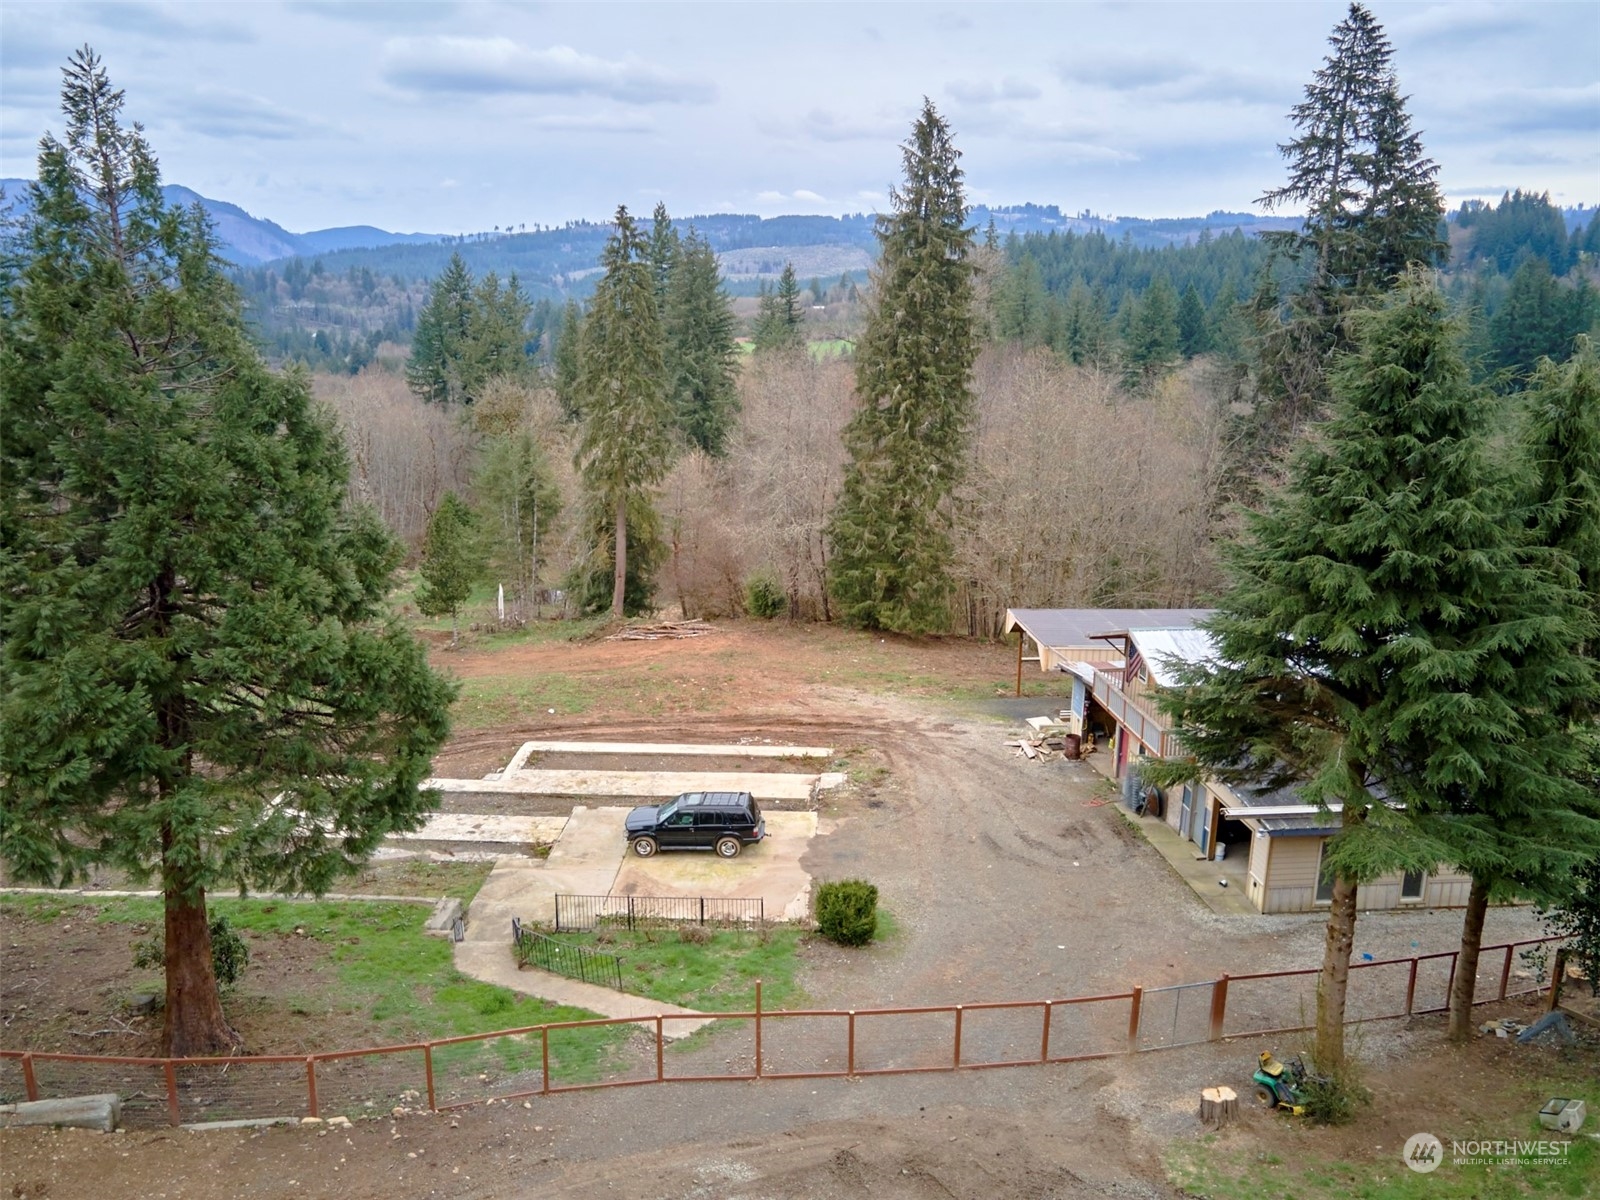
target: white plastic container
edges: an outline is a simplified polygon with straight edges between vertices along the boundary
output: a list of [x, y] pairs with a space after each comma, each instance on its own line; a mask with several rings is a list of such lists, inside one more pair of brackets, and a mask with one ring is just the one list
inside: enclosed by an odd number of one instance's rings
[[1560, 1098], [1551, 1098], [1540, 1111], [1539, 1118], [1541, 1124], [1544, 1128], [1560, 1132], [1576, 1132], [1584, 1122], [1586, 1114], [1586, 1105], [1583, 1100]]

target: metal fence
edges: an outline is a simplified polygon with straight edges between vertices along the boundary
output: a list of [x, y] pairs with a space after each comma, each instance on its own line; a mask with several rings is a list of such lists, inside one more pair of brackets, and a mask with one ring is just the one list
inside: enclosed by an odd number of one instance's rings
[[589, 931], [607, 926], [628, 929], [657, 928], [680, 924], [716, 925], [736, 928], [758, 926], [765, 923], [764, 898], [678, 897], [657, 897], [622, 895], [591, 896], [559, 894], [554, 896], [555, 914], [554, 931]]
[[580, 981], [622, 991], [621, 961], [616, 955], [567, 944], [524, 927], [518, 918], [513, 918], [512, 926], [515, 955], [519, 966], [531, 966]]
[[[438, 1111], [498, 1099], [654, 1083], [904, 1074], [1071, 1062], [1238, 1037], [1309, 1029], [1315, 1010], [1304, 1007], [1305, 990], [1319, 972], [1309, 969], [1237, 975], [1180, 985], [1072, 998], [854, 1010], [764, 1010], [758, 981], [753, 1011], [563, 1022], [394, 1046], [311, 1055], [189, 1059], [112, 1057], [0, 1050], [0, 1102], [112, 1091], [124, 1095], [124, 1123], [134, 1127], [248, 1117], [362, 1116], [404, 1105]], [[1351, 964], [1352, 1022], [1445, 1011], [1456, 953], [1446, 953]], [[710, 1062], [730, 1064], [725, 1072], [674, 1074], [666, 1048], [672, 1021], [705, 1021], [709, 1015], [739, 1046], [720, 1043]], [[1542, 984], [1513, 988], [1516, 952], [1562, 939], [1546, 938], [1482, 948], [1480, 1004], [1540, 991]], [[648, 1035], [618, 1040], [611, 1031], [630, 1026]], [[609, 1060], [595, 1052], [601, 1038], [616, 1051]], [[692, 1069], [705, 1055], [675, 1060]]]

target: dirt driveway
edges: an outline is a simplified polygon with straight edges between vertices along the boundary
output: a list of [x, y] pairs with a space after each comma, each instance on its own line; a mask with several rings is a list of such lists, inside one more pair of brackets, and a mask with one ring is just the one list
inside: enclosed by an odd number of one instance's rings
[[[524, 738], [726, 742], [745, 735], [840, 747], [857, 782], [823, 804], [834, 831], [812, 841], [800, 864], [818, 880], [861, 877], [876, 883], [899, 931], [893, 942], [861, 953], [816, 948], [802, 983], [817, 1007], [859, 1007], [1069, 996], [1316, 963], [1324, 929], [1315, 917], [1222, 917], [1208, 910], [1108, 805], [1094, 772], [1081, 764], [1024, 762], [1000, 744], [1012, 727], [982, 714], [972, 700], [989, 682], [1002, 692], [1013, 661], [1004, 648], [918, 643], [896, 658], [894, 644], [831, 631], [754, 633], [680, 643], [529, 646], [499, 664], [452, 656], [457, 670], [586, 671], [603, 699], [579, 716], [521, 719], [462, 735], [435, 767], [439, 774], [481, 773], [504, 763]], [[1171, 1196], [1160, 1157], [1174, 1139], [1195, 1135], [1194, 1096], [1198, 1087], [1247, 1075], [1257, 1046], [1241, 1043], [1051, 1067], [871, 1079], [683, 1085], [586, 1093], [332, 1132], [123, 1135], [5, 1134], [0, 1179], [19, 1195], [100, 1196], [113, 1176], [127, 1194], [203, 1197], [554, 1196], [848, 1198]], [[1355, 951], [1380, 957], [1454, 945], [1459, 913], [1362, 914]], [[1367, 1039], [1369, 1052], [1392, 1061], [1438, 1040], [1426, 1021], [1410, 1032], [1387, 1024]], [[635, 695], [688, 695], [689, 682], [717, 674], [719, 704], [638, 709]], [[1492, 909], [1485, 938], [1492, 942], [1538, 932], [1527, 909]], [[660, 668], [646, 688], [627, 683], [652, 664]], [[881, 677], [906, 698], [868, 691]], [[953, 679], [966, 701], [939, 699]], [[714, 1038], [699, 1053], [720, 1053]]]

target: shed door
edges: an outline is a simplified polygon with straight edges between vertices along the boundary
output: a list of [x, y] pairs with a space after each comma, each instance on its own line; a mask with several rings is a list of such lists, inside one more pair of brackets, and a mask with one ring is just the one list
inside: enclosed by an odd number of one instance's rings
[[1202, 798], [1199, 808], [1199, 833], [1196, 840], [1203, 854], [1209, 856], [1210, 852], [1209, 842], [1211, 830], [1211, 806]]
[[1191, 838], [1193, 812], [1194, 790], [1192, 785], [1185, 785], [1182, 794], [1178, 828], [1181, 837], [1187, 840]]

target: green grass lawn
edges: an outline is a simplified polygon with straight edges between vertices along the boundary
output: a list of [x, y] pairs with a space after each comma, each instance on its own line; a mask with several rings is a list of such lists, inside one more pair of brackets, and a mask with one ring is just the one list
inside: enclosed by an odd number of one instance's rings
[[791, 1007], [802, 997], [796, 981], [801, 930], [774, 927], [764, 933], [731, 930], [711, 931], [710, 940], [700, 944], [687, 940], [676, 930], [608, 930], [595, 933], [558, 935], [560, 941], [616, 955], [621, 961], [623, 991], [706, 1012], [748, 1011], [754, 1008], [755, 981], [762, 981], [763, 1008]]
[[462, 681], [462, 690], [452, 711], [454, 727], [459, 730], [481, 729], [512, 722], [525, 722], [537, 716], [547, 716], [550, 709], [563, 716], [583, 714], [601, 696], [605, 685], [600, 681], [577, 677], [558, 672], [533, 672], [519, 675], [479, 676]]
[[1525, 1127], [1509, 1133], [1488, 1128], [1470, 1135], [1487, 1139], [1571, 1142], [1559, 1163], [1500, 1165], [1475, 1163], [1458, 1166], [1452, 1162], [1450, 1134], [1434, 1129], [1443, 1142], [1444, 1162], [1431, 1173], [1416, 1173], [1403, 1163], [1399, 1146], [1391, 1145], [1369, 1158], [1349, 1161], [1308, 1153], [1304, 1138], [1283, 1154], [1245, 1151], [1212, 1135], [1197, 1141], [1177, 1143], [1166, 1156], [1169, 1181], [1186, 1195], [1221, 1200], [1416, 1200], [1518, 1200], [1525, 1197], [1577, 1198], [1600, 1195], [1600, 1142], [1584, 1135], [1592, 1131], [1593, 1115], [1600, 1104], [1600, 1081], [1566, 1077], [1550, 1079], [1538, 1094], [1585, 1099], [1591, 1118], [1577, 1134], [1551, 1133], [1530, 1118]]

